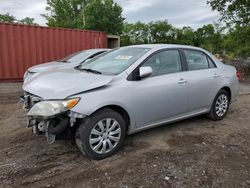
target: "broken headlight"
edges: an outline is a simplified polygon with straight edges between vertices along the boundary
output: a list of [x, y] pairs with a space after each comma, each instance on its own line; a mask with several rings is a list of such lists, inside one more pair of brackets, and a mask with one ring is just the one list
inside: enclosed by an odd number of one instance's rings
[[47, 117], [54, 116], [58, 114], [62, 113], [72, 108], [79, 102], [80, 98], [76, 98], [72, 99], [64, 100], [59, 100], [43, 101], [36, 103], [30, 110], [27, 115], [27, 116], [34, 117]]

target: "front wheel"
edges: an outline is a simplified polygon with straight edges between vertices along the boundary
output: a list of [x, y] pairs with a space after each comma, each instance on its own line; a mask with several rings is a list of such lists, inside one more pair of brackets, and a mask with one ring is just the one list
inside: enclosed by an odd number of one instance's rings
[[85, 154], [89, 157], [96, 160], [100, 160], [109, 156], [115, 153], [121, 146], [124, 140], [126, 133], [126, 126], [124, 120], [120, 114], [110, 109], [105, 109], [98, 111], [91, 116], [85, 119], [80, 125], [77, 129], [75, 138], [77, 146], [81, 152]]
[[224, 118], [228, 110], [230, 102], [230, 100], [228, 92], [222, 89], [222, 90], [219, 91], [214, 100], [212, 105], [211, 110], [208, 115], [211, 119], [216, 120], [214, 121], [220, 120]]

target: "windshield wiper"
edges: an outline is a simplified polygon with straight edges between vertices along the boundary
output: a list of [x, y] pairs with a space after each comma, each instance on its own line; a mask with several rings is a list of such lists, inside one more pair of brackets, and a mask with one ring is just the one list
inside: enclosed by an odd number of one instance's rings
[[79, 69], [82, 71], [90, 72], [96, 74], [103, 74], [101, 72], [96, 70], [90, 69]]

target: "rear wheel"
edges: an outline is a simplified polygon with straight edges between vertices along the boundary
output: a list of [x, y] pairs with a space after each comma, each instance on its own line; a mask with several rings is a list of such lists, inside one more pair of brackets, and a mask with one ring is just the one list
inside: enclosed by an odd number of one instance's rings
[[219, 91], [214, 100], [212, 105], [211, 110], [208, 115], [211, 119], [216, 120], [214, 121], [220, 120], [224, 118], [228, 110], [230, 102], [230, 100], [228, 92], [222, 89], [222, 90]]
[[87, 118], [81, 123], [76, 132], [76, 138], [75, 136], [77, 146], [81, 152], [85, 154], [89, 157], [96, 160], [100, 160], [109, 156], [115, 153], [121, 146], [124, 140], [126, 133], [126, 127], [125, 122], [120, 114], [110, 109], [104, 109], [97, 112], [91, 116]]

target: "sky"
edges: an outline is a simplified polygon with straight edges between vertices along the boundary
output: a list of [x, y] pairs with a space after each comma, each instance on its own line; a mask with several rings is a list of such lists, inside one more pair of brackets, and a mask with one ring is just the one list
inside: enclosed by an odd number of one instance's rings
[[[205, 2], [208, 0], [114, 0], [123, 7], [123, 17], [125, 17], [127, 22], [134, 22], [138, 21], [147, 22], [167, 19], [169, 23], [177, 27], [190, 26], [195, 29], [199, 28], [203, 25], [215, 22], [220, 18], [218, 12], [212, 11], [210, 6]], [[8, 12], [13, 15], [18, 19], [21, 19], [25, 17], [31, 17], [35, 18], [35, 22], [41, 25], [46, 25], [46, 20], [40, 15], [46, 13], [45, 9], [46, 5], [46, 0], [0, 0], [0, 14], [6, 13]]]

